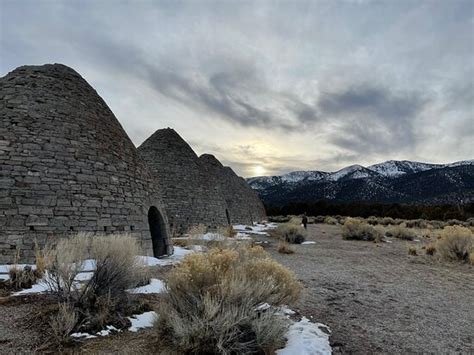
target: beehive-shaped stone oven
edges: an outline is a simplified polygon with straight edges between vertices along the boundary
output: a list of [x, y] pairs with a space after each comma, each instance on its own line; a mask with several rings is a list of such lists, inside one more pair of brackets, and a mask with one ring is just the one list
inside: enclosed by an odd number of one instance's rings
[[224, 225], [240, 223], [247, 224], [264, 219], [266, 215], [263, 205], [255, 192], [249, 187], [244, 179], [239, 177], [228, 167], [224, 167], [215, 157], [206, 155], [199, 158], [188, 144], [172, 129], [168, 128], [157, 131], [138, 148], [139, 153], [147, 163], [157, 178], [157, 183], [163, 194], [163, 200], [172, 231], [178, 234], [186, 233], [190, 227], [201, 223], [211, 228]]
[[244, 178], [238, 176], [230, 167], [226, 167], [221, 164], [219, 160], [212, 155], [208, 154], [203, 154], [199, 158], [203, 167], [207, 171], [210, 178], [218, 187], [227, 205], [227, 213], [229, 218], [233, 224], [239, 223], [248, 224], [254, 221], [260, 221], [266, 219], [266, 214], [264, 206], [256, 192], [250, 188]]
[[22, 66], [0, 79], [0, 194], [0, 263], [12, 262], [15, 254], [19, 248], [22, 261], [33, 261], [35, 240], [42, 246], [50, 237], [65, 236], [82, 231], [97, 233], [129, 233], [138, 238], [145, 252], [158, 256], [171, 253], [167, 219], [155, 181], [127, 135], [114, 115], [97, 93], [77, 72], [63, 65], [56, 64], [40, 66]]
[[198, 157], [186, 141], [181, 138], [175, 130], [169, 128], [158, 130], [139, 147], [138, 151], [158, 179], [156, 181], [163, 196], [164, 205], [169, 219], [171, 231], [177, 234], [186, 233], [192, 225], [203, 224], [211, 228], [228, 224], [226, 216], [226, 207], [225, 202], [222, 198], [217, 186], [211, 184], [208, 174], [202, 167]]

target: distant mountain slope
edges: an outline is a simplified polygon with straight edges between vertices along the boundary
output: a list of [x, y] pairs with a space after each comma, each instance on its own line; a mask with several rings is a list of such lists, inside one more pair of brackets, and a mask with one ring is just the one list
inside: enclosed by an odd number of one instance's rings
[[366, 167], [355, 165], [347, 167], [333, 173], [317, 171], [297, 171], [280, 176], [262, 177], [256, 177], [247, 179], [250, 186], [258, 192], [265, 203], [275, 205], [282, 205], [292, 202], [304, 202], [322, 200], [328, 200], [338, 202], [348, 202], [355, 201], [389, 203], [393, 202], [402, 203], [421, 203], [425, 204], [440, 203], [465, 203], [474, 201], [474, 160], [463, 161], [450, 164], [431, 164], [407, 161], [391, 161], [386, 162]]

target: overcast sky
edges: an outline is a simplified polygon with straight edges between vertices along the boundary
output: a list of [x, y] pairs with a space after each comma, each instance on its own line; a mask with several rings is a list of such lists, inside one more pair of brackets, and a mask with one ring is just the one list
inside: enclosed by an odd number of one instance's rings
[[262, 1], [130, 1], [108, 0], [82, 1], [0, 0], [1, 21], [0, 76], [4, 75], [18, 66], [28, 64], [63, 63], [77, 70], [102, 96], [137, 146], [157, 129], [168, 127], [176, 129], [198, 154], [211, 153], [243, 176], [277, 174], [295, 170], [320, 170], [333, 171], [351, 164], [367, 165], [391, 159], [405, 159], [441, 163], [474, 158], [474, 0], [409, 1], [405, 0], [377, 1], [362, 0]]

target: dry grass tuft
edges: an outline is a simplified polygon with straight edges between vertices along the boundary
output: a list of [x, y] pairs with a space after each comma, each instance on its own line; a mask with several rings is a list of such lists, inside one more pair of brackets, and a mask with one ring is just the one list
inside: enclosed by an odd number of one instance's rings
[[326, 216], [328, 217], [325, 217], [324, 222], [326, 224], [332, 225], [336, 225], [338, 224], [338, 220], [335, 218], [330, 216]]
[[295, 253], [295, 249], [289, 243], [285, 241], [279, 241], [277, 247], [277, 249], [278, 253], [283, 254], [291, 254]]
[[78, 324], [79, 319], [75, 309], [72, 305], [68, 304], [59, 304], [57, 313], [51, 316], [49, 323], [54, 339], [58, 345], [67, 341], [70, 334], [71, 334]]
[[437, 242], [437, 249], [440, 256], [444, 259], [450, 261], [468, 261], [473, 252], [474, 244], [474, 237], [472, 231], [466, 227], [456, 226], [447, 226], [441, 231], [440, 236], [441, 237]]
[[[125, 235], [92, 236], [85, 234], [79, 234], [71, 238], [59, 240], [56, 245], [46, 247], [44, 255], [45, 265], [48, 272], [47, 282], [51, 292], [57, 296], [59, 307], [58, 315], [50, 321], [55, 340], [60, 341], [64, 340], [71, 331], [72, 320], [75, 319], [74, 331], [99, 331], [107, 324], [113, 324], [124, 327], [124, 317], [131, 310], [131, 304], [126, 290], [147, 282], [149, 278], [145, 268], [136, 256], [140, 254], [137, 242], [132, 236]], [[81, 283], [76, 280], [77, 276], [84, 267], [86, 258], [95, 259], [95, 268], [90, 279]]]
[[233, 238], [236, 236], [237, 232], [233, 227], [234, 226], [230, 225], [228, 226], [221, 226], [217, 228], [217, 234], [221, 235], [227, 238]]
[[189, 244], [189, 240], [186, 238], [173, 238], [172, 241], [173, 245], [176, 246], [183, 247], [187, 247]]
[[347, 218], [343, 226], [342, 231], [342, 235], [344, 239], [349, 240], [358, 240], [373, 241], [377, 242], [380, 241], [382, 236], [380, 231], [372, 226], [357, 219], [351, 218]]
[[406, 228], [403, 224], [399, 225], [395, 225], [390, 227], [386, 233], [387, 236], [389, 236], [404, 240], [408, 240], [413, 241], [416, 237], [416, 233], [411, 229]]
[[258, 306], [265, 303], [275, 306], [296, 302], [302, 288], [291, 272], [270, 258], [261, 247], [239, 247], [235, 249], [213, 249], [206, 254], [190, 254], [169, 275], [166, 282], [167, 291], [159, 305], [158, 311], [159, 315], [155, 328], [163, 350], [173, 353], [206, 353], [210, 354], [255, 353], [271, 353], [285, 343], [284, 334], [287, 328], [287, 321], [272, 308], [265, 311], [258, 311]]
[[431, 256], [435, 254], [437, 249], [436, 250], [436, 245], [432, 243], [428, 244], [425, 248], [425, 251], [427, 255], [431, 255]]
[[409, 255], [413, 256], [417, 256], [418, 254], [417, 248], [412, 246], [409, 246], [407, 249]]
[[304, 228], [299, 225], [292, 224], [286, 223], [287, 224], [282, 224], [270, 231], [269, 235], [276, 237], [282, 240], [292, 244], [300, 244], [305, 241], [306, 235], [307, 237], [307, 232]]

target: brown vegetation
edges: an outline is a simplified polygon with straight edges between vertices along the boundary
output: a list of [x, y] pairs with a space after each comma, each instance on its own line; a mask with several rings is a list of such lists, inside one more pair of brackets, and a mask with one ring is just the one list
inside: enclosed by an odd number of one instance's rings
[[272, 307], [264, 311], [258, 311], [261, 305], [267, 303], [272, 306], [293, 303], [298, 297], [302, 288], [291, 272], [273, 260], [259, 247], [241, 248], [235, 249], [213, 249], [209, 253], [188, 255], [169, 275], [166, 282], [167, 291], [158, 309], [159, 316], [155, 328], [164, 350], [175, 353], [272, 353], [274, 349], [284, 344], [284, 335], [287, 325], [285, 319]]
[[440, 236], [441, 237], [437, 242], [436, 246], [439, 254], [443, 259], [450, 261], [469, 261], [471, 256], [474, 252], [474, 237], [472, 231], [466, 227], [456, 226], [447, 226], [441, 231]]
[[285, 241], [279, 241], [277, 247], [277, 251], [281, 254], [291, 254], [295, 253], [295, 249], [289, 243]]
[[380, 241], [382, 236], [379, 230], [360, 220], [352, 218], [347, 218], [342, 228], [342, 235], [344, 239], [349, 240], [357, 240], [376, 241]]

